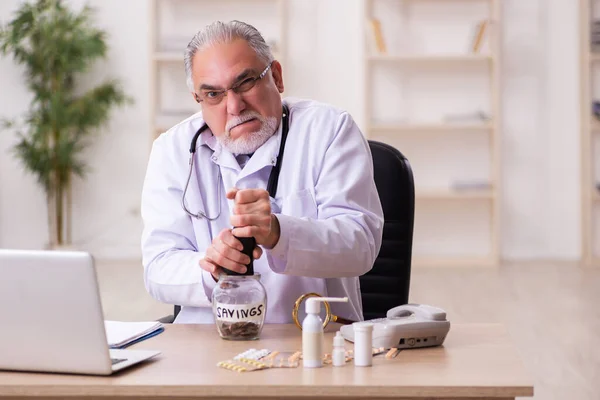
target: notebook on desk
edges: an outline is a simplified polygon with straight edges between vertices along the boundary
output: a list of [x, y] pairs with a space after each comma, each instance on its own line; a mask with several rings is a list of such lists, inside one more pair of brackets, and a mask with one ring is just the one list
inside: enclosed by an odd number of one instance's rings
[[158, 334], [164, 331], [162, 323], [156, 321], [148, 322], [133, 322], [111, 321], [105, 321], [105, 328], [109, 347], [113, 349], [123, 349], [141, 341], [145, 340]]
[[86, 252], [7, 250], [0, 249], [0, 314], [2, 321], [0, 332], [0, 370], [51, 372], [100, 375], [108, 375], [156, 356], [159, 351], [110, 349], [107, 335], [93, 258]]

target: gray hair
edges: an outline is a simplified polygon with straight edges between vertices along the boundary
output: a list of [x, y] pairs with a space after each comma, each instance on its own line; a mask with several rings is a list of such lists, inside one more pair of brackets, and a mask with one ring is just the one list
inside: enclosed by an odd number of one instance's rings
[[258, 30], [254, 27], [246, 23], [235, 20], [234, 21], [226, 22], [217, 21], [205, 27], [196, 34], [189, 43], [184, 54], [184, 61], [188, 88], [194, 92], [194, 84], [192, 78], [192, 60], [197, 51], [216, 44], [223, 43], [228, 43], [236, 39], [242, 39], [248, 42], [249, 46], [254, 50], [260, 59], [266, 63], [272, 62], [274, 58], [270, 48]]

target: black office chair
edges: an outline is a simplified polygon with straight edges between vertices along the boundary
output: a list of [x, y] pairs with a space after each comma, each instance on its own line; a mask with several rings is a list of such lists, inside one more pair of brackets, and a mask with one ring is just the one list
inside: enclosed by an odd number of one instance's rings
[[387, 310], [396, 306], [408, 303], [410, 284], [414, 219], [415, 201], [415, 196], [413, 174], [410, 164], [404, 155], [397, 149], [387, 144], [371, 140], [369, 142], [374, 164], [374, 177], [384, 214], [384, 225], [382, 246], [372, 269], [360, 278], [361, 291], [363, 308], [363, 315], [365, 319], [385, 317]]
[[[364, 318], [369, 319], [385, 317], [387, 310], [396, 306], [408, 303], [410, 283], [415, 202], [414, 181], [411, 167], [407, 159], [399, 150], [385, 143], [369, 140], [374, 166], [374, 178], [384, 213], [384, 225], [382, 246], [372, 269], [360, 278], [363, 312]], [[175, 306], [173, 315], [163, 317], [159, 321], [166, 323], [172, 323], [180, 310], [180, 306]]]

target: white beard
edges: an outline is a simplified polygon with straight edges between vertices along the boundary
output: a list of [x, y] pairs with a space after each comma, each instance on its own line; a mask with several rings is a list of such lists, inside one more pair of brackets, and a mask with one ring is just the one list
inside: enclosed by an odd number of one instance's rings
[[[245, 154], [252, 154], [272, 136], [274, 135], [277, 127], [277, 119], [273, 117], [264, 118], [259, 114], [253, 111], [249, 111], [227, 122], [226, 131], [222, 134], [217, 136], [218, 143], [234, 155]], [[230, 130], [241, 123], [254, 118], [258, 119], [261, 123], [261, 127], [257, 131], [245, 134], [237, 139], [232, 139]]]

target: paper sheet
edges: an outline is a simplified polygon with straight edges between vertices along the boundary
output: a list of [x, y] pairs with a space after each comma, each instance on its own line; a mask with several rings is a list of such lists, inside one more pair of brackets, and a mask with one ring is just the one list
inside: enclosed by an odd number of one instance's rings
[[122, 348], [141, 338], [163, 330], [164, 329], [162, 323], [156, 321], [142, 322], [131, 322], [113, 321], [105, 320], [105, 327], [108, 343], [111, 348]]

